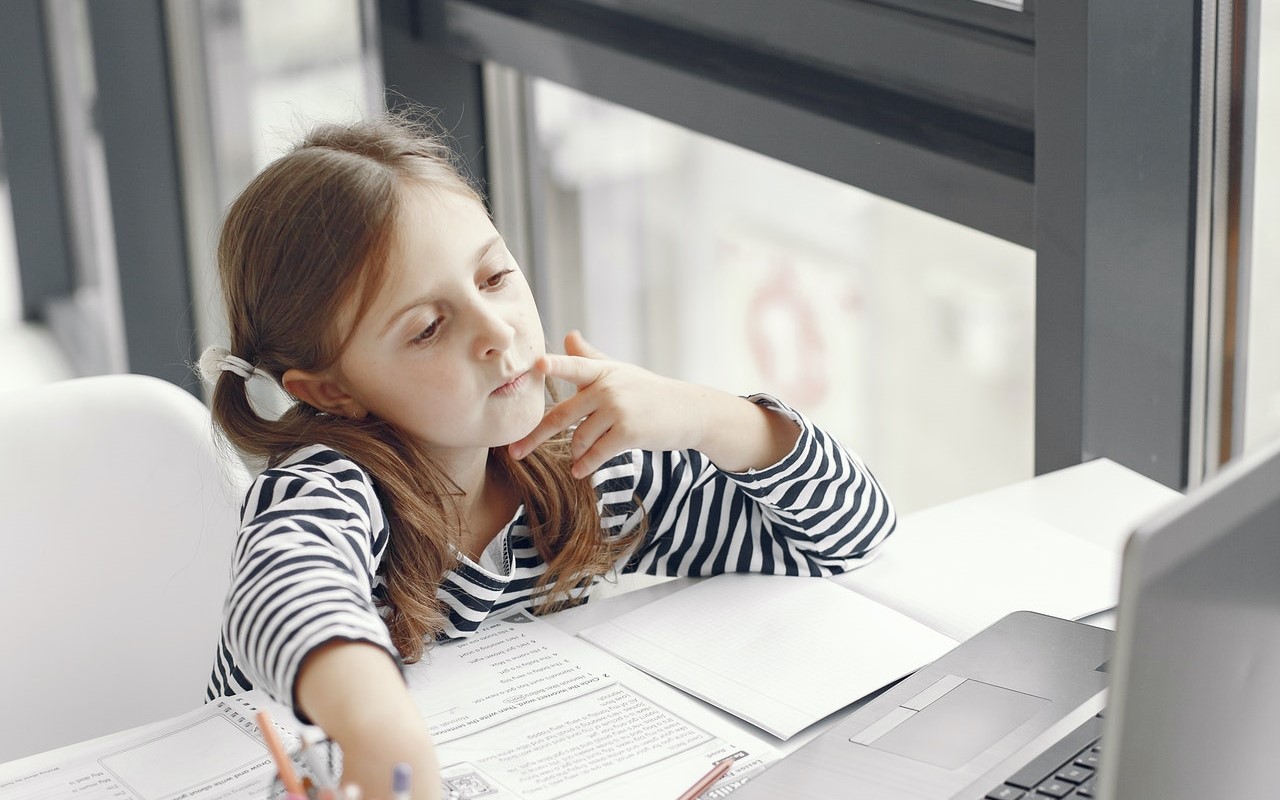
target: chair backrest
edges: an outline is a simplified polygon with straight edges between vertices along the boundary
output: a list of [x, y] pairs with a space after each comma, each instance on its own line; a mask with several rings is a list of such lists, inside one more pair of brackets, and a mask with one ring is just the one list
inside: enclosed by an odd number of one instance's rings
[[215, 446], [208, 409], [192, 395], [165, 381], [136, 375], [113, 375], [69, 380], [0, 394], [0, 695], [0, 762], [176, 715], [200, 706], [214, 654], [241, 498], [249, 478], [243, 466]]

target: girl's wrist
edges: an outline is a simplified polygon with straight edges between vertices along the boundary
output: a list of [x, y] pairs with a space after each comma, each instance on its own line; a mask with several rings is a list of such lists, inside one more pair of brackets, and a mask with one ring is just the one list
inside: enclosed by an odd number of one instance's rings
[[703, 430], [704, 445], [697, 449], [725, 472], [740, 473], [767, 468], [781, 460], [792, 450], [800, 432], [800, 426], [788, 417], [743, 397], [720, 392], [720, 397], [704, 411]]

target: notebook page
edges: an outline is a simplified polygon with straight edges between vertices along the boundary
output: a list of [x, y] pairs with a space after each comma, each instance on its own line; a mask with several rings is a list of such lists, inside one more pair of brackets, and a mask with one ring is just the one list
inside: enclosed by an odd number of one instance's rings
[[956, 642], [892, 610], [822, 579], [748, 574], [729, 574], [714, 577], [580, 633], [583, 638], [629, 663], [784, 740], [826, 716], [922, 666], [954, 647]]
[[1119, 557], [1098, 546], [1045, 524], [1025, 519], [1003, 519], [995, 515], [975, 515], [942, 506], [903, 517], [895, 534], [880, 548], [879, 558], [860, 569], [834, 577], [829, 580], [891, 607], [956, 640], [965, 640], [1012, 611], [1027, 610], [1074, 620], [1111, 608], [1118, 602]]

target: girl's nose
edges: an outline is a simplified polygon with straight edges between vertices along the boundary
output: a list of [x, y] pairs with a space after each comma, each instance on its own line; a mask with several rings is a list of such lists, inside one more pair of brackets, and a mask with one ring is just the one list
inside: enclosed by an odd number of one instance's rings
[[487, 358], [500, 355], [510, 348], [515, 338], [516, 329], [496, 308], [480, 305], [476, 308], [475, 323], [475, 351], [478, 358]]

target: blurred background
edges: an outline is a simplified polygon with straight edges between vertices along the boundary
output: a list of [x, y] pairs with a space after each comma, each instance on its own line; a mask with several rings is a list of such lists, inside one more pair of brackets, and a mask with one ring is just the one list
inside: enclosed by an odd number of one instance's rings
[[[1050, 411], [1037, 410], [1037, 355], [1058, 331], [1037, 321], [1037, 253], [1030, 245], [856, 187], [849, 182], [660, 118], [591, 93], [589, 76], [570, 86], [521, 70], [473, 55], [486, 93], [484, 108], [456, 104], [442, 119], [479, 158], [499, 226], [531, 274], [552, 347], [575, 326], [606, 352], [670, 375], [739, 392], [770, 391], [809, 414], [864, 457], [905, 512], [1033, 476]], [[0, 391], [101, 372], [156, 371], [199, 394], [184, 362], [209, 344], [226, 342], [211, 257], [222, 210], [251, 176], [318, 121], [352, 119], [383, 107], [389, 61], [386, 26], [402, 4], [356, 0], [199, 0], [119, 6], [123, 26], [138, 5], [160, 32], [112, 31], [106, 2], [45, 0], [6, 5], [0, 23], [9, 28], [9, 71], [19, 27], [34, 31], [44, 78], [13, 75], [0, 116], [0, 359]], [[1280, 239], [1280, 164], [1280, 15], [1276, 7], [1220, 2], [1218, 20], [1197, 19], [1196, 33], [1236, 51], [1208, 81], [1229, 96], [1234, 80], [1247, 89], [1221, 117], [1205, 116], [1215, 87], [1196, 87], [1201, 117], [1189, 122], [1201, 149], [1190, 230], [1218, 234], [1195, 248], [1184, 274], [1197, 307], [1184, 311], [1191, 333], [1171, 346], [1191, 369], [1210, 376], [1181, 412], [1175, 468], [1131, 458], [1129, 465], [1181, 489], [1280, 431], [1280, 314]], [[49, 162], [63, 266], [59, 279], [37, 291], [31, 283], [50, 271], [23, 261], [16, 232], [39, 212], [29, 194], [11, 204], [8, 177]], [[144, 143], [134, 169], [112, 167], [114, 101], [108, 92], [157, 93], [154, 132], [171, 123], [170, 150]], [[106, 86], [115, 56], [103, 49], [136, 41], [159, 43], [158, 88]], [[25, 119], [16, 85], [42, 81], [50, 139], [32, 156], [38, 134]], [[1219, 144], [1202, 142], [1212, 126], [1244, 156], [1222, 168], [1226, 179], [1204, 173]], [[128, 271], [145, 257], [178, 262], [174, 288]], [[445, 23], [452, 4], [408, 3], [412, 30]], [[122, 217], [141, 201], [157, 204], [136, 222], [142, 257], [122, 239]], [[1038, 11], [1030, 6], [951, 0], [995, 19]], [[169, 182], [151, 178], [148, 164], [175, 162]], [[1085, 442], [1076, 459], [1111, 454]], [[924, 15], [938, 3], [896, 3]], [[1214, 258], [1229, 265], [1224, 277], [1210, 268]], [[138, 337], [156, 345], [155, 354], [139, 351]], [[465, 124], [481, 115], [485, 123], [479, 134]], [[137, 307], [164, 308], [158, 320]]]

